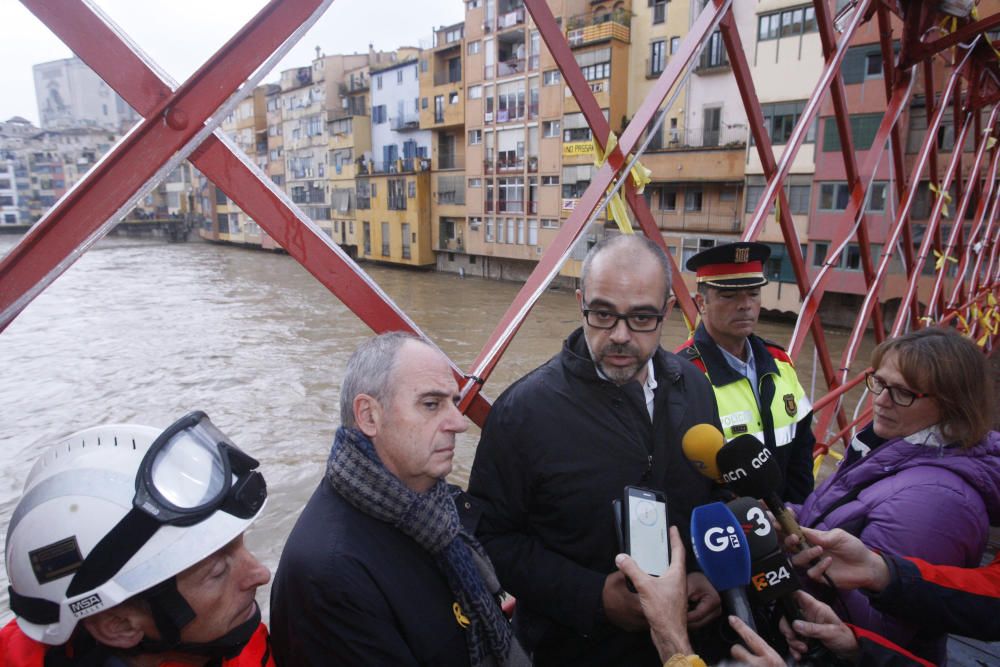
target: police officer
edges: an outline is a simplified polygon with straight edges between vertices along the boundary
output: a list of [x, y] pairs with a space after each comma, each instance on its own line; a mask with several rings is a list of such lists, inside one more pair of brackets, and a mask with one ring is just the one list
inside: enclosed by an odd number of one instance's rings
[[689, 360], [705, 372], [713, 387], [726, 441], [742, 434], [750, 434], [758, 438], [776, 457], [784, 474], [783, 487], [777, 491], [784, 501], [801, 503], [813, 489], [812, 451], [815, 440], [811, 430], [812, 407], [797, 377], [791, 360], [782, 347], [753, 334], [761, 307], [761, 287], [768, 283], [762, 269], [771, 252], [767, 245], [753, 242], [740, 242], [718, 245], [695, 255], [686, 262], [687, 269], [696, 272], [697, 290], [695, 302], [702, 319], [692, 338], [677, 349], [677, 353]]

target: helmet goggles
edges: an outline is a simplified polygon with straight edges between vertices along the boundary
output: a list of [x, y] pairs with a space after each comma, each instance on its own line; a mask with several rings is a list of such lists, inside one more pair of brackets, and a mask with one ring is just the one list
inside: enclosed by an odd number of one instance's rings
[[200, 411], [195, 411], [178, 420], [159, 435], [144, 456], [138, 470], [133, 508], [104, 536], [87, 556], [69, 584], [66, 595], [71, 597], [102, 585], [116, 575], [120, 570], [163, 525], [192, 526], [221, 511], [243, 519], [253, 518], [260, 509], [267, 497], [265, 479], [256, 469], [260, 463], [242, 451]]

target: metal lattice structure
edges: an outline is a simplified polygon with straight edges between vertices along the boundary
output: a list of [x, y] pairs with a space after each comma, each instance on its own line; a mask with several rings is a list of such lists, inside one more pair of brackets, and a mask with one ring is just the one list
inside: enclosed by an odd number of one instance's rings
[[[789, 253], [802, 305], [788, 349], [795, 359], [811, 334], [828, 393], [815, 402], [818, 454], [822, 454], [868, 414], [849, 420], [842, 406], [843, 394], [860, 383], [864, 374], [848, 375], [865, 332], [871, 328], [877, 341], [914, 327], [954, 325], [992, 355], [1000, 338], [1000, 215], [1000, 187], [996, 186], [1000, 152], [994, 135], [1000, 107], [998, 52], [985, 33], [1000, 25], [1000, 15], [953, 17], [938, 12], [937, 3], [900, 0], [853, 0], [835, 18], [826, 0], [813, 1], [825, 65], [779, 159], [775, 157], [730, 0], [707, 1], [649, 93], [613, 146], [611, 130], [567, 43], [563, 29], [544, 0], [525, 0], [525, 5], [587, 121], [605, 161], [480, 352], [468, 374], [452, 364], [462, 387], [462, 410], [482, 426], [490, 406], [480, 390], [540, 295], [554, 278], [581, 234], [606, 206], [611, 195], [621, 191], [641, 231], [665, 247], [664, 240], [631, 172], [648, 142], [646, 130], [664, 121], [659, 111], [688, 74], [714, 30], [720, 32], [747, 116], [755, 150], [768, 183], [741, 237], [756, 240], [772, 208], [787, 248], [800, 245], [783, 185], [796, 155], [828, 94], [833, 107], [850, 196], [841, 232], [834, 236], [824, 266], [811, 278], [800, 253]], [[189, 160], [375, 332], [405, 330], [424, 335], [399, 306], [216, 128], [333, 0], [273, 0], [185, 82], [178, 87], [100, 12], [84, 1], [22, 0], [24, 4], [144, 118], [26, 234], [0, 265], [0, 330], [6, 327], [29, 302], [100, 238], [181, 160]], [[877, 22], [884, 70], [886, 110], [871, 147], [859, 165], [854, 148], [841, 65], [860, 25]], [[832, 360], [818, 313], [838, 258], [850, 241], [858, 244], [866, 294], [840, 361]], [[871, 183], [886, 151], [892, 163], [896, 208], [881, 257], [873, 258], [865, 208]], [[910, 213], [923, 172], [942, 194], [956, 184], [956, 222], [945, 236], [941, 223], [948, 196], [938, 195], [915, 253]], [[928, 129], [911, 170], [905, 170], [900, 121], [918, 79], [923, 82]], [[880, 299], [891, 260], [902, 261], [908, 280], [892, 322]], [[950, 156], [938, 155], [937, 132], [949, 107], [954, 115], [955, 147]], [[673, 289], [689, 326], [697, 320], [696, 308], [675, 265]], [[920, 293], [921, 269], [931, 256], [938, 258], [932, 289]], [[971, 165], [963, 164], [963, 147], [968, 140], [974, 147]], [[903, 26], [894, 39], [893, 25]]]

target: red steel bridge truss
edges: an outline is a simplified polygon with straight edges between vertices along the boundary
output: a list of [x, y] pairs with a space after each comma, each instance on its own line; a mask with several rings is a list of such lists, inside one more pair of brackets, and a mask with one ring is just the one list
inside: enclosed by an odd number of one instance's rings
[[[653, 87], [609, 151], [611, 130], [546, 0], [523, 1], [584, 115], [606, 160], [467, 372], [452, 364], [462, 388], [462, 408], [478, 425], [484, 423], [490, 404], [481, 391], [502, 354], [586, 227], [604, 211], [612, 194], [621, 192], [642, 232], [666, 248], [663, 238], [630, 172], [645, 147], [646, 127], [662, 122], [663, 102], [678, 89], [714, 30], [721, 33], [767, 184], [742, 238], [756, 240], [767, 217], [776, 217], [787, 248], [801, 247], [782, 184], [827, 94], [831, 97], [850, 194], [843, 231], [832, 240], [824, 266], [811, 278], [799, 252], [788, 252], [803, 305], [787, 349], [796, 359], [810, 335], [827, 392], [815, 402], [818, 458], [871, 414], [847, 415], [843, 394], [862, 383], [864, 373], [850, 374], [865, 332], [873, 329], [876, 341], [922, 326], [955, 326], [992, 355], [1000, 341], [1000, 243], [997, 122], [1000, 111], [998, 52], [986, 34], [1000, 26], [1000, 13], [953, 18], [937, 12], [938, 3], [901, 0], [853, 0], [835, 17], [826, 0], [813, 0], [825, 65], [779, 160], [775, 157], [733, 12], [733, 0], [709, 0]], [[0, 264], [0, 330], [181, 162], [189, 160], [375, 332], [406, 330], [425, 336], [380, 287], [219, 131], [218, 124], [329, 6], [333, 0], [272, 0], [185, 82], [177, 86], [99, 10], [83, 0], [21, 0], [45, 24], [144, 118], [24, 236]], [[883, 59], [886, 109], [871, 148], [857, 163], [840, 65], [860, 25], [877, 21]], [[857, 243], [867, 292], [839, 362], [831, 357], [818, 312], [832, 273], [848, 243]], [[891, 161], [896, 208], [880, 258], [872, 257], [865, 214], [867, 193], [883, 155]], [[928, 128], [911, 170], [905, 169], [900, 119], [917, 81], [923, 82]], [[923, 175], [942, 193], [957, 191], [955, 222], [945, 235], [941, 216], [949, 197], [938, 195], [917, 248], [909, 215]], [[891, 261], [901, 262], [909, 278], [891, 323], [879, 299]], [[675, 265], [673, 288], [689, 327], [698, 313]], [[939, 151], [936, 137], [947, 111], [953, 113], [956, 146], [950, 154]], [[930, 291], [920, 280], [922, 266], [938, 259]], [[961, 158], [968, 141], [975, 147], [970, 161]]]

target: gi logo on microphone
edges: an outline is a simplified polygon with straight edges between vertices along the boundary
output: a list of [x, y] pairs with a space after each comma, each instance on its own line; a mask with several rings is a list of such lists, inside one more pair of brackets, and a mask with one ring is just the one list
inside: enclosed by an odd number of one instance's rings
[[705, 532], [704, 539], [705, 546], [710, 550], [714, 552], [722, 552], [731, 546], [734, 548], [740, 548], [740, 540], [734, 527], [729, 526], [724, 529], [719, 527], [715, 527], [711, 528]]

